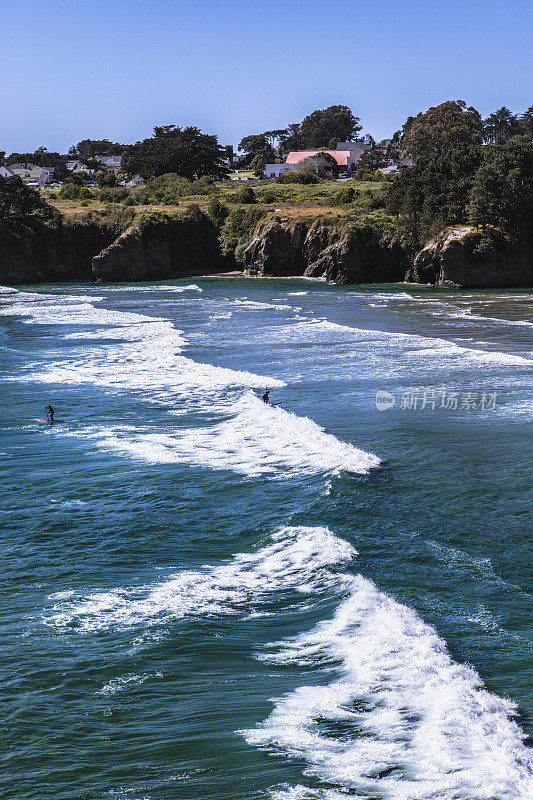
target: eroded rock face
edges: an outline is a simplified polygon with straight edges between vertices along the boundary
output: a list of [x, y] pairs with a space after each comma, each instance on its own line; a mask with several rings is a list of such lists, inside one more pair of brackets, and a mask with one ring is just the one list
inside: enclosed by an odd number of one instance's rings
[[286, 221], [282, 222], [279, 218], [275, 218], [259, 225], [250, 243], [244, 252], [245, 267], [252, 272], [278, 276], [302, 275], [306, 265], [304, 245], [307, 233], [307, 226], [302, 222], [291, 223]]
[[305, 272], [308, 276], [324, 276], [328, 280], [341, 284], [354, 283], [365, 283], [394, 282], [403, 281], [408, 264], [407, 252], [400, 242], [380, 234], [378, 230], [370, 226], [354, 227], [341, 234], [340, 239], [324, 249], [315, 262], [309, 264]]
[[413, 265], [407, 271], [405, 278], [407, 282], [424, 283], [444, 288], [485, 288], [531, 286], [533, 282], [533, 242], [525, 240], [517, 245], [497, 244], [468, 226], [461, 226], [447, 231], [436, 239], [430, 242], [416, 255]]
[[403, 280], [408, 265], [404, 251], [401, 246], [380, 235], [378, 231], [370, 226], [356, 227], [343, 229], [335, 222], [319, 219], [309, 228], [302, 222], [293, 223], [276, 218], [260, 225], [245, 252], [245, 264], [253, 272], [277, 276], [300, 275], [323, 277], [338, 283], [389, 282]]
[[92, 274], [97, 279], [111, 281], [123, 281], [152, 280], [189, 274], [205, 274], [225, 268], [227, 265], [221, 254], [216, 227], [205, 214], [197, 213], [197, 215], [180, 218], [156, 218], [140, 228], [131, 226], [92, 260]]
[[43, 227], [42, 231], [28, 229], [14, 233], [3, 230], [0, 234], [0, 282], [7, 284], [36, 283], [44, 281], [87, 279], [91, 276], [91, 258], [113, 240], [116, 234], [112, 227], [95, 223], [85, 223], [81, 222], [50, 229]]

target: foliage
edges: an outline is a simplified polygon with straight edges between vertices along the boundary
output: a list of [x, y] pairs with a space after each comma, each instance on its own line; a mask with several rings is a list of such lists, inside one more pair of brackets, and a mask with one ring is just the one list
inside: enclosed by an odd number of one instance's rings
[[245, 187], [236, 193], [235, 198], [235, 202], [245, 204], [252, 204], [256, 202], [256, 197], [254, 191], [251, 187]]
[[301, 131], [301, 123], [288, 124], [285, 134], [280, 139], [280, 149], [284, 152], [296, 151], [304, 148], [304, 140]]
[[255, 155], [272, 149], [269, 144], [266, 134], [253, 134], [247, 136], [242, 139], [238, 146], [239, 150], [245, 153]]
[[517, 238], [524, 233], [533, 231], [533, 144], [528, 136], [516, 136], [502, 143], [486, 146], [483, 151], [483, 161], [476, 173], [470, 196], [469, 209], [469, 218], [472, 223], [484, 230], [488, 227], [498, 229], [510, 238]]
[[523, 131], [521, 124], [517, 116], [512, 114], [508, 108], [502, 107], [490, 115], [483, 122], [483, 138], [486, 143], [501, 143], [516, 135], [520, 135]]
[[42, 146], [32, 153], [12, 153], [7, 157], [6, 162], [8, 166], [15, 163], [30, 164], [43, 167], [53, 166], [65, 160], [63, 156], [56, 152], [50, 152], [43, 146]]
[[89, 173], [82, 171], [74, 172], [72, 171], [67, 174], [64, 181], [64, 184], [73, 184], [79, 186], [83, 185], [90, 177]]
[[391, 182], [388, 193], [388, 207], [391, 212], [402, 217], [408, 230], [417, 238], [426, 236], [449, 224], [464, 221], [473, 178], [481, 160], [481, 146], [482, 124], [479, 113], [461, 101], [448, 101], [407, 122], [402, 137], [402, 147], [414, 160], [413, 166], [402, 168], [396, 178]]
[[220, 202], [220, 200], [216, 197], [211, 197], [207, 206], [207, 212], [209, 216], [220, 230], [230, 212], [227, 206]]
[[473, 147], [481, 147], [482, 124], [479, 112], [472, 107], [466, 108], [464, 101], [447, 101], [407, 121], [404, 127], [405, 131], [401, 140], [401, 146], [404, 151], [415, 160], [422, 158], [427, 159], [435, 157], [439, 158], [446, 157], [450, 153], [464, 146]]
[[385, 159], [383, 149], [376, 146], [374, 146], [362, 153], [357, 166], [357, 172], [361, 174], [366, 173], [374, 173], [379, 167], [383, 165]]
[[322, 178], [332, 178], [338, 176], [339, 168], [337, 162], [328, 152], [320, 152], [305, 159], [298, 164], [297, 171], [312, 174]]
[[100, 188], [107, 187], [113, 187], [117, 186], [118, 182], [117, 177], [115, 173], [111, 171], [100, 170], [95, 173], [95, 180], [97, 184]]
[[242, 260], [242, 255], [251, 238], [257, 224], [266, 213], [263, 209], [255, 208], [246, 209], [238, 207], [231, 210], [221, 231], [220, 238], [221, 248], [222, 254], [226, 256], [235, 253], [237, 260]]
[[0, 227], [13, 231], [22, 223], [28, 223], [29, 221], [42, 222], [49, 225], [60, 225], [60, 216], [57, 211], [50, 206], [43, 200], [38, 192], [24, 184], [21, 178], [17, 176], [5, 178], [0, 178]]
[[108, 155], [122, 155], [125, 148], [124, 144], [109, 141], [105, 139], [99, 140], [94, 140], [86, 139], [73, 146], [69, 150], [69, 155], [78, 157], [83, 160], [89, 160], [93, 159], [97, 156]]
[[348, 204], [353, 202], [356, 196], [356, 191], [353, 186], [344, 186], [341, 190], [334, 195], [331, 201], [331, 205], [335, 206]]
[[519, 122], [523, 133], [533, 140], [533, 105], [528, 110], [521, 115]]
[[131, 195], [129, 189], [125, 187], [107, 187], [100, 190], [99, 196], [101, 201], [107, 203], [125, 202]]
[[138, 174], [147, 179], [169, 173], [173, 173], [191, 180], [206, 175], [223, 178], [227, 173], [225, 162], [226, 155], [216, 136], [205, 134], [195, 127], [191, 126], [183, 128], [173, 125], [154, 127], [154, 136], [127, 147], [124, 159], [124, 169], [131, 174]]
[[277, 183], [281, 183], [286, 184], [290, 183], [309, 184], [317, 184], [319, 181], [317, 175], [313, 173], [299, 170], [288, 170], [279, 176], [279, 177], [275, 179]]
[[208, 175], [193, 181], [184, 178], [175, 173], [167, 173], [151, 180], [143, 187], [138, 190], [136, 196], [139, 203], [147, 204], [152, 203], [156, 204], [173, 205], [179, 204], [184, 197], [216, 194], [219, 190], [219, 183]]
[[62, 199], [87, 199], [92, 197], [92, 193], [89, 189], [74, 182], [66, 182], [60, 190], [59, 195]]
[[349, 141], [361, 130], [360, 119], [354, 116], [349, 106], [337, 105], [314, 111], [302, 120], [300, 131], [305, 147], [335, 147], [338, 141]]

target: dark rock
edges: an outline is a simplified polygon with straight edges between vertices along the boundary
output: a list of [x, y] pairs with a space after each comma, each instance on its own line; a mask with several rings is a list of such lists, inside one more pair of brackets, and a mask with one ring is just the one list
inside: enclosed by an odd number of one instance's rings
[[278, 218], [274, 218], [260, 224], [244, 253], [245, 267], [252, 272], [278, 276], [302, 275], [306, 266], [304, 245], [307, 233], [307, 226], [302, 222], [283, 222]]
[[403, 280], [408, 263], [406, 250], [400, 242], [383, 235], [377, 228], [368, 225], [364, 226], [352, 226], [342, 233], [338, 241], [330, 245], [320, 254], [317, 260], [309, 265], [304, 274], [311, 276], [323, 275], [326, 279], [340, 284], [357, 283], [397, 282]]
[[92, 270], [94, 278], [107, 281], [121, 281], [152, 280], [189, 274], [204, 274], [231, 267], [227, 259], [222, 258], [218, 236], [218, 230], [209, 217], [199, 211], [173, 216], [154, 214], [138, 226], [131, 226], [107, 247], [92, 259]]
[[94, 222], [85, 223], [80, 221], [75, 223], [61, 224], [54, 227], [39, 224], [19, 226], [14, 230], [0, 229], [0, 282], [7, 284], [16, 284], [60, 280], [88, 279], [91, 275], [91, 258], [116, 237], [115, 228]]
[[417, 283], [425, 283], [444, 288], [474, 288], [531, 286], [533, 282], [533, 242], [525, 240], [515, 244], [473, 231], [472, 227], [462, 226], [447, 231], [436, 239], [428, 243], [417, 255], [412, 266], [407, 270], [406, 281]]

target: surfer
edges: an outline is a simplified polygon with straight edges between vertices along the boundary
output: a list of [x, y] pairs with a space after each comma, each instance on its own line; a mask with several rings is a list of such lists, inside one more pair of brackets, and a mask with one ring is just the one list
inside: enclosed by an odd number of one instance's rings
[[262, 399], [265, 404], [268, 404], [269, 402], [269, 390], [266, 390], [264, 394], [262, 395]]
[[49, 405], [45, 407], [45, 411], [47, 416], [47, 420], [48, 418], [52, 425], [54, 421], [54, 410], [50, 403]]

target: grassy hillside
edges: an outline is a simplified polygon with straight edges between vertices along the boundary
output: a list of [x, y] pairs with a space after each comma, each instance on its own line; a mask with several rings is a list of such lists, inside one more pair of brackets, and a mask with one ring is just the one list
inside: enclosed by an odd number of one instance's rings
[[231, 211], [236, 208], [254, 208], [265, 213], [274, 212], [283, 217], [301, 219], [311, 222], [320, 216], [347, 216], [360, 220], [370, 219], [379, 222], [393, 222], [384, 214], [386, 182], [349, 180], [344, 182], [323, 180], [316, 184], [283, 184], [270, 180], [250, 182], [223, 181], [214, 182], [206, 178], [191, 182], [176, 176], [163, 176], [139, 188], [124, 187], [87, 190], [83, 193], [91, 195], [80, 199], [61, 196], [62, 192], [44, 190], [41, 195], [65, 216], [72, 218], [90, 211], [105, 216], [116, 213], [119, 209], [130, 210], [135, 212], [185, 210], [190, 204], [196, 204], [207, 212], [214, 197]]

